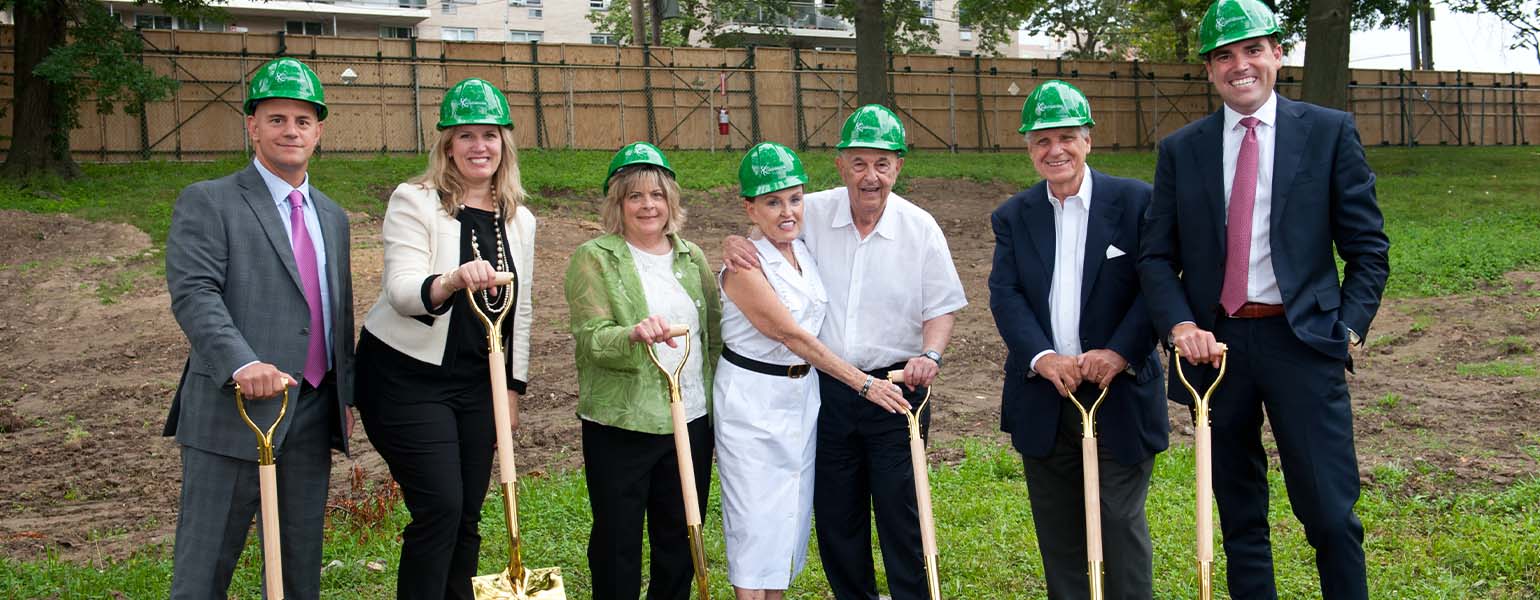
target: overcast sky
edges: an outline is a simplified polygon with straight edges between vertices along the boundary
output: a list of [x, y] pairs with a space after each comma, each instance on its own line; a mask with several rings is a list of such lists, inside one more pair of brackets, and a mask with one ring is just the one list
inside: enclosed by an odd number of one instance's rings
[[[1446, 71], [1504, 72], [1540, 73], [1540, 62], [1532, 49], [1510, 50], [1514, 29], [1495, 16], [1453, 13], [1442, 7], [1435, 7], [1435, 17], [1432, 23], [1434, 69]], [[1354, 32], [1351, 42], [1351, 67], [1356, 68], [1398, 69], [1410, 67], [1410, 38], [1407, 29]], [[1303, 43], [1287, 57], [1285, 63], [1293, 65], [1303, 65]]]

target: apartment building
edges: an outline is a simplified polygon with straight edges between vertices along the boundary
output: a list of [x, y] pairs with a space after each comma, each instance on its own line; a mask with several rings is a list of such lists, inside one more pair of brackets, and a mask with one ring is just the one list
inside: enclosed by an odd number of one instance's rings
[[425, 0], [224, 0], [216, 5], [227, 13], [224, 19], [192, 19], [169, 16], [152, 4], [141, 4], [133, 0], [105, 0], [108, 9], [127, 26], [151, 29], [268, 33], [283, 31], [293, 35], [406, 38], [414, 36], [419, 25], [431, 17]]

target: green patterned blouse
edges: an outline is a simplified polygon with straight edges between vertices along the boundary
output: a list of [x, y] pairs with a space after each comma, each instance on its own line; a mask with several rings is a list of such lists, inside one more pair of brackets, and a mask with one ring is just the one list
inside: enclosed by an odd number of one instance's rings
[[[575, 355], [579, 384], [578, 416], [605, 425], [646, 433], [667, 434], [672, 432], [667, 379], [651, 362], [644, 347], [629, 340], [631, 328], [650, 314], [639, 276], [624, 237], [609, 233], [578, 246], [570, 260], [564, 287], [570, 314], [570, 326], [575, 339]], [[674, 264], [683, 288], [696, 303], [704, 330], [700, 333], [705, 353], [702, 363], [707, 407], [709, 412], [714, 371], [722, 346], [720, 335], [721, 309], [717, 282], [700, 247], [671, 234], [675, 251]]]

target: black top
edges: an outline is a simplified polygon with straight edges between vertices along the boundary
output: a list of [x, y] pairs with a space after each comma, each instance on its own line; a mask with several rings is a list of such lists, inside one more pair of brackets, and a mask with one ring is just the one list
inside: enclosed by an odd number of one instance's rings
[[[488, 351], [485, 327], [473, 310], [463, 290], [453, 294], [450, 300], [437, 307], [430, 304], [430, 290], [439, 274], [433, 274], [424, 279], [421, 295], [430, 314], [417, 319], [430, 323], [448, 312], [450, 322], [443, 359], [437, 366], [417, 360], [390, 347], [364, 329], [360, 336], [360, 345], [378, 353], [382, 368], [378, 374], [408, 385], [407, 380], [430, 380], [450, 388], [486, 385]], [[481, 257], [499, 271], [515, 272], [515, 280], [507, 288], [513, 296], [505, 305], [504, 311], [515, 311], [517, 307], [518, 275], [514, 264], [502, 265], [498, 263], [496, 213], [469, 207], [462, 207], [457, 217], [461, 225], [459, 265], [476, 258], [471, 248], [472, 231], [476, 237]], [[511, 335], [515, 315], [510, 314], [504, 319], [501, 332], [508, 358], [505, 364], [509, 389], [524, 395], [527, 385], [525, 381], [514, 378], [511, 372]], [[476, 292], [476, 302], [486, 312], [481, 293]], [[504, 238], [504, 256], [512, 256], [512, 251]], [[487, 312], [488, 317], [496, 320], [495, 316]]]

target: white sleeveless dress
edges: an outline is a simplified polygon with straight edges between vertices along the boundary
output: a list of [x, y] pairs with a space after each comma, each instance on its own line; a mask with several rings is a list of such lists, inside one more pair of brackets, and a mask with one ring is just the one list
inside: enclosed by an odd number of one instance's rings
[[[720, 358], [714, 381], [714, 425], [729, 578], [734, 586], [749, 589], [786, 589], [805, 564], [811, 526], [817, 422], [820, 400], [816, 370], [796, 379], [745, 370]], [[816, 336], [822, 327], [828, 300], [812, 257], [800, 239], [794, 242], [794, 253], [803, 270], [799, 272], [768, 240], [757, 240], [760, 263], [766, 277], [799, 326]], [[807, 363], [784, 346], [757, 331], [737, 306], [723, 293], [722, 336], [725, 346], [744, 357], [780, 366]]]

